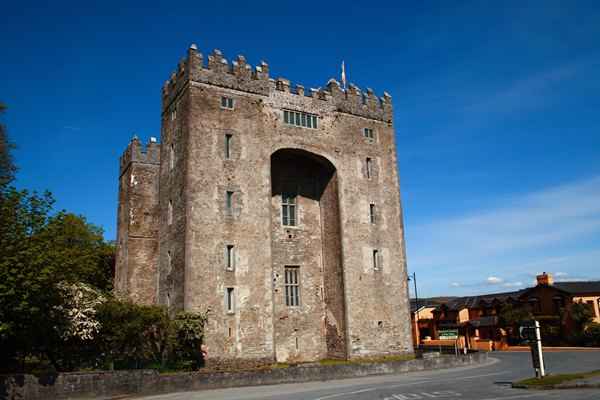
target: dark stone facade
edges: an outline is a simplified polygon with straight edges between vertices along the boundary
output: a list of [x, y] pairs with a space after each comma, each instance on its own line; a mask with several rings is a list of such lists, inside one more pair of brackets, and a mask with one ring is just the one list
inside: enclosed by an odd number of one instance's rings
[[[306, 90], [300, 84], [292, 88], [286, 78], [270, 79], [268, 65], [263, 62], [253, 70], [240, 55], [230, 64], [217, 49], [206, 61], [193, 45], [163, 88], [161, 145], [151, 144], [150, 149], [161, 148], [155, 163], [142, 162], [130, 156], [139, 145], [133, 142], [122, 157], [116, 289], [138, 301], [162, 303], [174, 310], [209, 311], [206, 333], [209, 360], [272, 359], [280, 361], [308, 361], [326, 358], [348, 358], [412, 352], [402, 214], [390, 95], [377, 98], [370, 89], [364, 92], [352, 85], [345, 91], [334, 79], [329, 81], [326, 88]], [[285, 267], [298, 267], [300, 303], [297, 307], [286, 304]], [[296, 226], [282, 225], [282, 192], [295, 192]], [[287, 110], [316, 117], [317, 128], [285, 123], [284, 114]], [[152, 230], [136, 237], [141, 212]], [[141, 237], [153, 246], [135, 247], [131, 244]], [[222, 98], [231, 99], [233, 107], [223, 107]], [[228, 310], [228, 291], [232, 290], [232, 310]], [[373, 131], [373, 137], [364, 136], [365, 127]]]

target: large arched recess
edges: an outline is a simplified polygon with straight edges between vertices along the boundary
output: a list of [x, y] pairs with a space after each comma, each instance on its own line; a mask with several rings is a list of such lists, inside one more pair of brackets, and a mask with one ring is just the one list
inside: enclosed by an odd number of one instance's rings
[[[346, 328], [339, 197], [337, 171], [334, 165], [324, 157], [306, 150], [285, 148], [276, 151], [271, 155], [272, 223], [273, 228], [272, 241], [273, 266], [276, 277], [280, 276], [279, 285], [275, 284], [275, 316], [274, 320], [276, 352], [279, 360], [307, 360], [317, 358], [346, 358]], [[292, 310], [285, 302], [285, 274], [283, 270], [286, 265], [299, 265], [301, 275], [301, 305]], [[282, 197], [283, 193], [296, 195], [297, 203], [295, 226], [285, 226], [282, 215]], [[317, 355], [311, 346], [321, 348]], [[316, 336], [321, 342], [311, 344]], [[279, 357], [282, 352], [286, 357]]]

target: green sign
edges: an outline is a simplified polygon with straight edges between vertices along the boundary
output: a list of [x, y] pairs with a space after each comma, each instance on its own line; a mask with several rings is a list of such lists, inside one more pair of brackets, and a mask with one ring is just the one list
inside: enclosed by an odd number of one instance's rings
[[451, 329], [449, 330], [440, 330], [439, 333], [439, 339], [442, 340], [453, 340], [458, 339], [458, 330], [456, 329]]

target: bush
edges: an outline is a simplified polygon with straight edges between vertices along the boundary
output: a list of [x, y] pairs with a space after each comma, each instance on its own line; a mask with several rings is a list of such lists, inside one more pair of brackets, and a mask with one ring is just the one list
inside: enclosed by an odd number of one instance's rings
[[102, 362], [106, 368], [122, 369], [127, 368], [187, 369], [198, 369], [204, 364], [200, 347], [202, 343], [204, 325], [206, 317], [199, 314], [184, 312], [177, 314], [174, 318], [170, 318], [166, 308], [160, 306], [140, 305], [129, 302], [113, 299], [101, 305], [98, 310], [98, 319], [101, 325], [98, 340]]

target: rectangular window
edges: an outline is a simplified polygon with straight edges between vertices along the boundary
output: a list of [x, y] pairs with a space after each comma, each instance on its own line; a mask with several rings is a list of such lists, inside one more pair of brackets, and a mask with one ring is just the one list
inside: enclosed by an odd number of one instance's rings
[[379, 250], [375, 249], [374, 249], [372, 253], [372, 261], [373, 269], [375, 270], [379, 270], [380, 265], [379, 254]]
[[372, 170], [372, 159], [368, 157], [366, 159], [366, 165], [365, 167], [366, 171], [366, 175], [367, 179], [371, 179], [373, 171]]
[[172, 170], [174, 169], [175, 161], [175, 155], [174, 146], [175, 145], [171, 144], [170, 149], [169, 162], [170, 170]]
[[176, 107], [173, 107], [171, 111], [170, 117], [172, 122], [173, 121], [177, 118], [177, 111]]
[[167, 221], [168, 225], [171, 225], [173, 221], [173, 207], [171, 199], [168, 204], [168, 212]]
[[232, 245], [227, 245], [226, 248], [226, 269], [229, 270], [234, 270], [235, 266], [235, 257], [234, 246]]
[[234, 192], [232, 191], [227, 191], [226, 194], [226, 209], [228, 213], [231, 213], [233, 209], [233, 198]]
[[282, 224], [285, 226], [296, 226], [296, 193], [286, 192], [288, 193], [282, 193]]
[[230, 288], [226, 288], [226, 300], [225, 298], [227, 314], [228, 313], [234, 313], [235, 311], [235, 305], [234, 288], [228, 287]]
[[286, 306], [300, 306], [300, 302], [299, 300], [300, 296], [299, 292], [300, 288], [299, 281], [299, 266], [286, 266], [284, 270], [285, 270], [285, 296]]
[[283, 115], [284, 122], [285, 124], [314, 129], [317, 129], [317, 116], [313, 114], [308, 113], [284, 110]]
[[374, 138], [374, 134], [372, 129], [368, 128], [364, 128], [363, 133], [365, 138], [373, 139]]
[[233, 109], [234, 107], [234, 102], [232, 98], [227, 97], [223, 96], [222, 98], [221, 96], [221, 107], [227, 109]]
[[371, 224], [375, 224], [376, 220], [375, 208], [375, 204], [371, 203], [369, 206], [369, 214], [370, 222]]
[[232, 140], [233, 136], [230, 134], [226, 134], [225, 137], [225, 157], [226, 159], [230, 159], [231, 157], [231, 148]]

